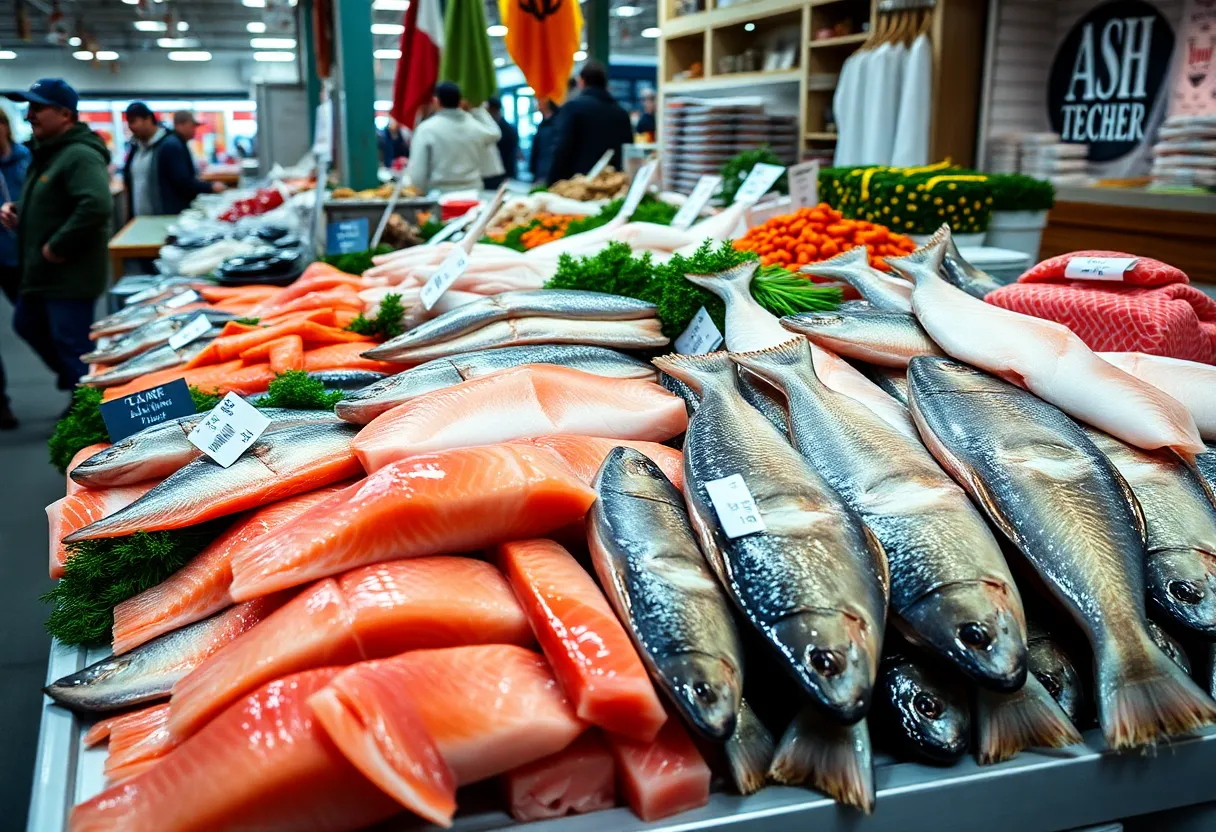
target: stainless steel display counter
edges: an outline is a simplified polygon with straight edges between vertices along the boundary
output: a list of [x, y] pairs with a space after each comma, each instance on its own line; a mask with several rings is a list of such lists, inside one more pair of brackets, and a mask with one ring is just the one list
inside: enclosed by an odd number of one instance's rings
[[1216, 194], [1174, 193], [1148, 190], [1143, 188], [1085, 187], [1057, 187], [1055, 199], [1059, 202], [1090, 203], [1148, 210], [1160, 210], [1212, 214], [1216, 214]]
[[[746, 798], [717, 793], [704, 808], [647, 825], [624, 808], [527, 825], [528, 832], [688, 832], [705, 829], [745, 832], [764, 830], [811, 830], [821, 832], [1054, 832], [1216, 800], [1216, 731], [1158, 748], [1154, 753], [1107, 754], [1099, 751], [1103, 742], [1095, 730], [1085, 733], [1086, 744], [1054, 753], [1024, 753], [1010, 762], [981, 768], [969, 759], [947, 769], [907, 763], [880, 763], [876, 769], [877, 800], [875, 814], [866, 818], [812, 791], [774, 786]], [[84, 749], [80, 741], [89, 724], [45, 700], [27, 832], [61, 832], [72, 806], [103, 790], [106, 748]], [[65, 647], [53, 644], [47, 676], [49, 682], [104, 657], [109, 651]], [[461, 813], [452, 827], [459, 832], [478, 832], [512, 826], [510, 818], [500, 811]], [[404, 817], [375, 826], [376, 831], [427, 829], [419, 820]], [[1216, 828], [1216, 806], [1212, 806], [1212, 828]]]

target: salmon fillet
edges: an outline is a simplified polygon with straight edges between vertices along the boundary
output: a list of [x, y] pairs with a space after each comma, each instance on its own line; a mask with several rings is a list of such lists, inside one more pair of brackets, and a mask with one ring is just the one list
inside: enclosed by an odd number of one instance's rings
[[683, 478], [682, 455], [680, 451], [655, 442], [627, 440], [578, 435], [549, 435], [526, 439], [519, 442], [549, 449], [560, 455], [581, 480], [591, 486], [604, 460], [614, 447], [623, 446], [637, 450], [655, 462], [677, 489], [682, 488]]
[[653, 742], [645, 743], [618, 736], [607, 736], [617, 767], [617, 779], [619, 792], [634, 813], [644, 821], [653, 821], [705, 805], [708, 801], [711, 775], [710, 769], [679, 720], [669, 718]]
[[68, 553], [63, 538], [130, 505], [147, 493], [158, 482], [148, 481], [132, 485], [98, 489], [79, 488], [75, 493], [54, 502], [46, 507], [49, 531], [49, 575], [54, 580], [63, 576]]
[[593, 729], [586, 732], [562, 751], [515, 769], [502, 777], [511, 816], [520, 823], [586, 813], [612, 808], [615, 804], [615, 770], [613, 758], [600, 732]]

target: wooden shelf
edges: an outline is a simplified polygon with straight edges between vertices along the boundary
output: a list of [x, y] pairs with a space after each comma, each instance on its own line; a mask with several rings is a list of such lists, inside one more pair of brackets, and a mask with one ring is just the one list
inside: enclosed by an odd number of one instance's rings
[[750, 0], [731, 6], [675, 17], [664, 22], [660, 27], [662, 37], [666, 38], [722, 26], [748, 22], [782, 13], [801, 10], [806, 4], [804, 0]]
[[732, 73], [715, 75], [706, 78], [668, 81], [663, 86], [665, 93], [688, 93], [706, 90], [789, 83], [799, 83], [804, 75], [800, 67], [788, 70]]
[[812, 49], [819, 48], [828, 48], [848, 45], [859, 44], [865, 41], [870, 35], [865, 32], [816, 40], [811, 40], [810, 45]]
[[838, 137], [838, 134], [830, 132], [808, 132], [803, 135], [806, 141], [836, 141]]

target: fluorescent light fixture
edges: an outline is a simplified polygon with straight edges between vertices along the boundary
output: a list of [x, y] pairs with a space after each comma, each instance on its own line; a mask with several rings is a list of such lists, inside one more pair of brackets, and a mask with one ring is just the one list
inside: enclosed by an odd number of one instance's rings
[[518, 95], [526, 96], [530, 96], [536, 94], [533, 88], [529, 86], [521, 87], [517, 92]]
[[642, 37], [654, 39], [659, 37], [661, 33], [660, 29], [656, 27], [650, 27], [643, 29], [640, 33]]
[[506, 65], [506, 59], [500, 57], [494, 59], [494, 63], [496, 67], [502, 67]]
[[94, 59], [94, 52], [85, 50], [73, 52], [73, 57], [78, 60], [87, 61]]
[[387, 11], [398, 11], [402, 12], [408, 10], [410, 4], [409, 0], [374, 0], [372, 7], [374, 10]]
[[744, 25], [744, 31], [750, 32], [755, 30], [756, 27], [754, 23], [750, 22]]
[[642, 13], [643, 9], [641, 7], [628, 5], [621, 5], [612, 10], [615, 16], [627, 18], [636, 16]]
[[487, 35], [494, 37], [504, 37], [508, 32], [508, 27], [501, 24], [495, 24], [487, 27]]
[[392, 101], [388, 100], [376, 100], [374, 103], [374, 109], [378, 111], [389, 111], [392, 107]]
[[246, 26], [247, 31], [251, 34], [261, 34], [266, 32], [266, 24], [263, 22], [249, 22]]
[[254, 60], [260, 62], [290, 62], [295, 60], [295, 52], [277, 51], [271, 52], [254, 52], [253, 55]]
[[0, 50], [0, 60], [11, 60], [17, 58], [17, 53], [13, 51], [5, 50]]
[[104, 50], [102, 51], [97, 51], [94, 56], [97, 61], [113, 61], [118, 59], [119, 55], [117, 52]]
[[373, 34], [386, 35], [401, 35], [404, 31], [404, 25], [400, 24], [384, 23], [375, 23], [371, 25], [371, 31]]
[[136, 30], [144, 32], [162, 32], [167, 30], [167, 26], [164, 21], [154, 20], [136, 20], [133, 25]]
[[139, 1], [140, 0], [123, 0], [121, 1], [125, 4], [132, 5], [138, 5]]
[[397, 60], [401, 58], [401, 51], [398, 49], [376, 49], [373, 54], [375, 59], [384, 60]]
[[265, 8], [265, 0], [242, 0], [242, 5], [249, 8]]
[[162, 48], [171, 49], [187, 49], [199, 46], [201, 42], [196, 38], [158, 38], [157, 45]]
[[81, 37], [74, 36], [69, 38], [68, 45], [75, 47], [81, 46], [82, 42]]
[[211, 53], [207, 51], [174, 51], [166, 54], [170, 61], [184, 62], [201, 62], [210, 61], [212, 57]]
[[253, 38], [249, 41], [252, 49], [294, 49], [296, 46], [296, 40], [292, 38], [281, 38]]
[[183, 21], [179, 21], [176, 25], [177, 31], [182, 32], [188, 31], [190, 27], [188, 23]]
[[573, 58], [576, 62], [586, 60], [587, 56], [587, 52], [582, 50], [578, 50], [573, 54]]

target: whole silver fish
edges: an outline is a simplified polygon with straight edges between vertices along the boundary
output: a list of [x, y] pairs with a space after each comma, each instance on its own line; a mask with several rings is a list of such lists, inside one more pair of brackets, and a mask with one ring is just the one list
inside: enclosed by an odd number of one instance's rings
[[833, 312], [813, 312], [783, 317], [780, 324], [792, 332], [804, 335], [814, 343], [844, 357], [893, 368], [905, 368], [909, 360], [916, 355], [945, 355], [909, 312], [855, 311], [849, 313]]
[[[684, 444], [685, 497], [694, 530], [717, 576], [746, 618], [778, 653], [787, 672], [839, 722], [856, 723], [868, 709], [884, 631], [890, 580], [882, 547], [828, 484], [759, 412], [747, 405], [739, 395], [733, 364], [725, 352], [694, 356], [667, 355], [653, 360], [661, 370], [687, 383], [702, 399], [689, 425]], [[742, 475], [754, 499], [756, 512], [766, 529], [734, 538], [725, 535], [705, 484], [735, 475]]]
[[990, 292], [1003, 286], [989, 275], [964, 259], [951, 236], [948, 241], [940, 272], [947, 282], [975, 297], [982, 299]]
[[977, 689], [975, 718], [977, 740], [976, 757], [981, 766], [1011, 759], [1024, 749], [1035, 747], [1061, 748], [1082, 742], [1082, 738], [1061, 707], [1034, 675], [1030, 673], [1023, 688], [1011, 693], [1001, 693], [981, 689]]
[[87, 386], [102, 388], [124, 384], [146, 374], [183, 365], [202, 352], [222, 330], [214, 327], [206, 333], [190, 343], [176, 350], [167, 343], [139, 354], [101, 373], [82, 377], [80, 383]]
[[158, 302], [142, 304], [135, 307], [128, 307], [131, 311], [126, 315], [127, 309], [117, 314], [122, 317], [96, 322], [89, 330], [95, 335], [119, 335], [160, 318], [180, 314], [182, 308], [191, 304], [204, 304], [208, 303], [200, 296], [186, 304], [184, 297], [179, 305], [166, 305], [165, 300], [172, 301], [174, 297], [185, 293], [181, 292], [170, 295]]
[[731, 354], [732, 360], [775, 385], [788, 399], [792, 435], [795, 446], [882, 543], [890, 569], [891, 609], [898, 629], [915, 643], [928, 647], [980, 684], [996, 690], [1017, 690], [1026, 679], [1025, 617], [1018, 591], [994, 536], [963, 490], [942, 470], [922, 444], [896, 430], [861, 403], [827, 388], [816, 375], [807, 339], [797, 338], [777, 347], [755, 352]]
[[[1205, 443], [1207, 451], [1196, 455], [1195, 460], [1196, 469], [1208, 488], [1210, 494], [1216, 495], [1216, 444], [1210, 443]], [[1216, 496], [1213, 496], [1214, 501], [1216, 501]]]
[[1028, 666], [1031, 673], [1054, 699], [1074, 725], [1080, 724], [1086, 705], [1085, 687], [1075, 662], [1057, 641], [1041, 628], [1031, 625], [1028, 641]]
[[653, 461], [638, 451], [618, 446], [606, 456], [593, 483], [598, 497], [587, 517], [587, 538], [592, 560], [601, 584], [654, 679], [691, 726], [705, 738], [724, 742], [734, 733], [742, 695], [743, 671], [742, 648], [727, 598], [695, 541], [681, 494]]
[[161, 636], [121, 655], [110, 656], [46, 686], [43, 691], [58, 704], [78, 713], [105, 713], [168, 697], [175, 683], [213, 654], [264, 619], [290, 597], [292, 593], [278, 593], [237, 605], [207, 618]]
[[[81, 462], [70, 474], [74, 481], [91, 488], [99, 488], [130, 484], [166, 477], [202, 455], [201, 451], [187, 440], [188, 436], [207, 414], [192, 414], [153, 425], [116, 443]], [[267, 433], [313, 424], [337, 424], [340, 420], [330, 411], [264, 408], [260, 411], [271, 420]]]
[[178, 314], [153, 320], [123, 335], [103, 348], [94, 350], [81, 356], [81, 360], [87, 363], [113, 364], [123, 361], [168, 342], [169, 338], [199, 314], [204, 314], [210, 323], [220, 325], [237, 317], [229, 313], [212, 310], [195, 310], [190, 312]]
[[770, 780], [783, 785], [807, 785], [825, 793], [841, 804], [853, 807], [868, 815], [873, 811], [875, 799], [872, 753], [867, 722], [863, 719], [851, 725], [842, 725], [824, 717], [814, 705], [805, 705], [791, 722], [779, 742], [769, 772]]
[[1157, 609], [1179, 624], [1210, 636], [1216, 635], [1216, 509], [1201, 478], [1172, 451], [1148, 451], [1132, 447], [1100, 431], [1086, 428], [1087, 435], [1127, 481], [1143, 512], [1147, 535], [1147, 586], [1149, 599]]
[[661, 371], [658, 375], [658, 383], [670, 392], [679, 396], [684, 400], [688, 417], [692, 416], [700, 404], [700, 397], [684, 382]]
[[581, 320], [631, 320], [657, 317], [657, 308], [654, 304], [628, 297], [588, 291], [546, 289], [499, 293], [448, 311], [384, 343], [381, 347], [390, 350], [418, 347], [445, 341], [499, 321], [529, 317]]
[[90, 325], [90, 332], [103, 334], [106, 329], [132, 321], [147, 323], [149, 312], [173, 297], [192, 289], [191, 281], [178, 278], [158, 284], [158, 293], [137, 303], [129, 303], [121, 309], [98, 319]]
[[578, 344], [634, 350], [650, 349], [667, 345], [668, 339], [663, 335], [657, 317], [624, 321], [594, 321], [536, 317], [529, 317], [496, 322], [445, 341], [415, 348], [396, 348], [384, 343], [362, 354], [369, 359], [407, 363], [418, 363], [469, 352], [500, 347], [540, 344]]
[[1160, 737], [1185, 733], [1216, 720], [1216, 705], [1156, 647], [1148, 631], [1145, 613], [1145, 530], [1142, 514], [1126, 482], [1076, 423], [1058, 409], [1024, 390], [968, 366], [941, 358], [915, 357], [908, 367], [913, 417], [929, 448], [1012, 542], [1085, 632], [1095, 653], [1097, 710], [1108, 744], [1115, 749], [1152, 743]]
[[653, 379], [655, 372], [652, 366], [618, 351], [602, 347], [582, 345], [539, 344], [534, 345], [481, 350], [433, 360], [375, 382], [353, 393], [335, 406], [336, 413], [343, 420], [358, 424], [366, 424], [381, 414], [404, 402], [424, 394], [507, 369], [528, 364], [549, 364], [567, 367], [610, 378], [636, 378]]
[[908, 655], [887, 650], [881, 666], [872, 718], [877, 728], [902, 750], [919, 760], [935, 764], [952, 764], [962, 758], [968, 748], [971, 732], [971, 712], [967, 690], [960, 680], [927, 663], [918, 662]]
[[908, 403], [907, 370], [871, 365], [864, 365], [859, 367], [862, 373], [886, 393], [898, 401], [906, 407]]
[[800, 269], [801, 273], [827, 278], [843, 280], [859, 292], [874, 310], [911, 313], [911, 285], [885, 274], [869, 265], [868, 249], [864, 246], [858, 246], [824, 261], [805, 265]]

